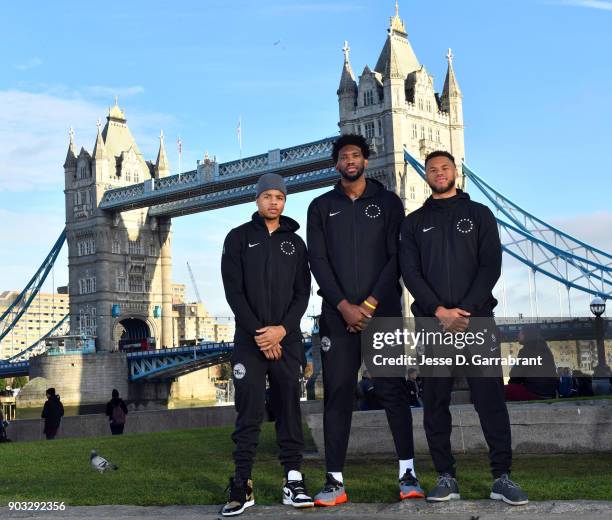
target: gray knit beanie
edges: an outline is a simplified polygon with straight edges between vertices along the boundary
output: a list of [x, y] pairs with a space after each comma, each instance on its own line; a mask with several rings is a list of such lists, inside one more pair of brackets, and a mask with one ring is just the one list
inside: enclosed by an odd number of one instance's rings
[[268, 173], [261, 176], [258, 181], [256, 187], [256, 198], [260, 197], [260, 194], [268, 190], [272, 190], [273, 189], [281, 191], [286, 197], [287, 193], [287, 190], [284, 179], [280, 175], [273, 173]]

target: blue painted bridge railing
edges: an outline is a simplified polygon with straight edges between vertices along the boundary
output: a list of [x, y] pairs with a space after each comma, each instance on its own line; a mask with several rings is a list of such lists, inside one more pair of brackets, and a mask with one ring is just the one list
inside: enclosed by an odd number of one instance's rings
[[[233, 343], [205, 343], [199, 345], [129, 353], [127, 355], [129, 375], [129, 380], [134, 382], [141, 381], [163, 380], [177, 377], [198, 370], [229, 361], [234, 345]], [[307, 353], [311, 347], [313, 342], [309, 339], [302, 342]]]

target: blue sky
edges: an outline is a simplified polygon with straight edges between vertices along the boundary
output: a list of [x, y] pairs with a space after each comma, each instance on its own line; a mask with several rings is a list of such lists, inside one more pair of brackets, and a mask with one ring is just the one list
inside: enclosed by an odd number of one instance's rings
[[[336, 91], [341, 71], [343, 41], [349, 40], [353, 68], [358, 76], [366, 64], [373, 66], [383, 45], [395, 2], [386, 0], [206, 1], [196, 2], [115, 2], [95, 3], [23, 1], [4, 5], [0, 50], [3, 73], [0, 77], [0, 213], [2, 219], [0, 289], [20, 289], [38, 266], [63, 227], [63, 165], [69, 126], [75, 127], [77, 145], [92, 150], [97, 123], [117, 94], [144, 157], [155, 158], [160, 128], [164, 130], [169, 158], [177, 170], [176, 138], [183, 140], [183, 169], [191, 169], [206, 150], [221, 161], [238, 158], [237, 121], [242, 116], [244, 156], [336, 134], [338, 114]], [[609, 160], [602, 154], [612, 143], [612, 75], [609, 54], [612, 1], [582, 0], [440, 0], [435, 6], [423, 0], [402, 0], [399, 7], [417, 56], [435, 78], [437, 91], [442, 89], [448, 46], [454, 50], [456, 71], [464, 96], [467, 162], [488, 182], [538, 216], [604, 249], [612, 249]], [[252, 204], [174, 220], [174, 280], [189, 284], [185, 261], [190, 260], [207, 306], [217, 315], [227, 314], [218, 276], [219, 245], [228, 230], [250, 216]], [[315, 192], [290, 197], [287, 212], [303, 223], [307, 204]], [[517, 278], [513, 312], [525, 311], [526, 276]], [[66, 258], [55, 270], [56, 286], [67, 280]]]

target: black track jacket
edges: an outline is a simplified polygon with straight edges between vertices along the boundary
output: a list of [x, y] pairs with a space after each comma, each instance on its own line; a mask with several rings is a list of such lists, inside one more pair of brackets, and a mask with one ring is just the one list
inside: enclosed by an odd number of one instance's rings
[[307, 308], [311, 281], [305, 244], [295, 232], [300, 225], [290, 217], [280, 216], [280, 227], [270, 234], [262, 217], [255, 211], [251, 221], [231, 230], [225, 239], [221, 265], [222, 276], [226, 298], [235, 316], [236, 326], [234, 342], [254, 343], [254, 336], [258, 335], [256, 330], [266, 326], [283, 325], [288, 333], [280, 344], [285, 345], [301, 341], [300, 321]]
[[430, 196], [421, 208], [407, 215], [401, 227], [400, 240], [400, 266], [404, 283], [415, 300], [411, 308], [414, 315], [418, 317], [433, 316], [438, 305], [448, 308], [460, 307], [475, 316], [490, 317], [497, 301], [491, 293], [501, 273], [502, 251], [495, 218], [488, 207], [470, 200], [469, 195], [458, 189], [456, 196], [446, 199], [434, 199]]
[[312, 272], [320, 288], [319, 292], [327, 306], [337, 312], [337, 304], [345, 298], [352, 304], [361, 304], [370, 294], [379, 301], [376, 316], [401, 316], [401, 293], [397, 252], [399, 229], [404, 216], [404, 209], [399, 197], [376, 180], [367, 179], [367, 186], [361, 197], [353, 201], [345, 194], [339, 181], [332, 190], [314, 199], [309, 206], [307, 221], [307, 239]]

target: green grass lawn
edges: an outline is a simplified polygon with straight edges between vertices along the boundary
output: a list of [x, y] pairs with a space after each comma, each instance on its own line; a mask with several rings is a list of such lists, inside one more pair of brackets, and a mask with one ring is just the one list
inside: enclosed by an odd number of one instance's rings
[[[230, 427], [174, 431], [146, 434], [127, 434], [123, 436], [0, 444], [0, 505], [16, 500], [63, 501], [68, 505], [116, 504], [151, 505], [223, 503], [226, 497], [224, 490], [232, 470]], [[533, 500], [560, 499], [612, 499], [612, 453], [592, 455], [516, 456], [513, 475]], [[349, 460], [344, 473], [350, 499], [355, 502], [394, 502], [397, 498], [397, 463], [390, 459], [364, 459]], [[277, 460], [273, 426], [268, 422], [264, 427], [254, 471], [255, 492], [258, 503], [277, 503], [282, 472]], [[458, 456], [458, 476], [463, 498], [478, 499], [487, 498], [491, 479], [486, 456]], [[303, 467], [311, 493], [317, 492], [324, 480], [324, 464], [318, 459], [307, 459]], [[118, 471], [99, 474], [89, 467], [89, 453], [92, 448], [121, 467]], [[417, 472], [426, 490], [434, 484], [435, 476], [429, 457], [417, 458]], [[311, 438], [307, 434], [307, 450], [315, 450]]]

